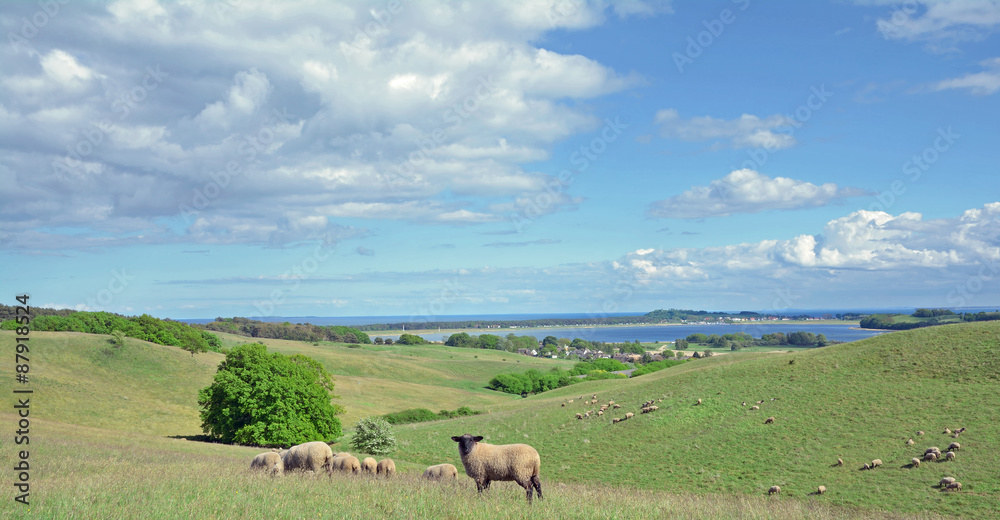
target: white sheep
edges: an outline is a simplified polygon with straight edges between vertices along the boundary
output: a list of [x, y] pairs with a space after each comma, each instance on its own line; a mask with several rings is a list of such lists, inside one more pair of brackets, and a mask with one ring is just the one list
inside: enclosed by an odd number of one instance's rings
[[816, 493], [820, 495], [824, 494], [826, 491], [826, 487], [823, 485], [819, 485]]
[[269, 471], [274, 475], [279, 475], [283, 473], [284, 467], [282, 461], [281, 454], [272, 451], [259, 454], [252, 459], [250, 466], [250, 470]]
[[531, 503], [533, 490], [537, 490], [539, 499], [543, 498], [539, 477], [540, 467], [540, 458], [538, 452], [530, 446], [525, 444], [493, 445], [480, 442], [484, 437], [465, 434], [461, 436], [453, 436], [452, 439], [459, 444], [459, 453], [467, 474], [475, 481], [479, 492], [488, 489], [491, 481], [514, 481], [525, 489], [528, 502]]
[[945, 459], [948, 461], [955, 460], [956, 456], [956, 455], [953, 451], [949, 451], [945, 453]]
[[912, 458], [911, 461], [911, 467], [914, 468], [918, 468], [920, 465], [920, 460], [917, 458]]
[[396, 467], [393, 460], [388, 458], [382, 460], [377, 463], [376, 471], [376, 475], [383, 475], [386, 477], [390, 477], [396, 473]]
[[358, 458], [350, 455], [340, 456], [334, 458], [331, 463], [331, 470], [339, 471], [347, 473], [356, 474], [361, 473], [361, 464]]
[[957, 480], [953, 477], [943, 477], [939, 482], [939, 487], [944, 487], [951, 483], [957, 482], [955, 481]]
[[950, 451], [956, 451], [960, 449], [961, 449], [961, 447], [960, 443], [956, 442], [952, 442], [948, 447], [949, 452]]
[[780, 486], [774, 485], [776, 486], [771, 486], [768, 491], [769, 496], [770, 495], [775, 494], [780, 494], [781, 489]]
[[377, 470], [377, 460], [371, 457], [365, 457], [360, 463], [361, 471], [375, 475]]
[[457, 479], [457, 469], [454, 465], [445, 463], [446, 464], [441, 464], [429, 466], [425, 471], [422, 476], [424, 479], [439, 481], [452, 480], [452, 481]]
[[326, 443], [319, 441], [313, 441], [291, 447], [283, 456], [282, 460], [285, 471], [293, 471], [297, 470], [319, 472], [320, 469], [326, 469], [327, 473], [332, 472], [332, 466], [333, 454], [331, 449]]

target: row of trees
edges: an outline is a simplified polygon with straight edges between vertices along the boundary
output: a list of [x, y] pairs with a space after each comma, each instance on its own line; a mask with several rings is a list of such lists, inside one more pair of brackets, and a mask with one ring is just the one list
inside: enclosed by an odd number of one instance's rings
[[[221, 349], [221, 343], [218, 337], [206, 331], [195, 328], [183, 322], [159, 319], [146, 314], [131, 317], [105, 312], [81, 312], [62, 314], [54, 314], [38, 315], [31, 323], [31, 329], [42, 331], [66, 331], [113, 335], [113, 342], [120, 342], [122, 336], [129, 337], [158, 344], [179, 347], [193, 354], [210, 350], [217, 351]], [[12, 330], [18, 325], [13, 321], [4, 321], [0, 328]]]
[[536, 369], [531, 369], [522, 373], [509, 373], [499, 374], [489, 381], [487, 388], [507, 393], [522, 395], [530, 393], [537, 393], [574, 384], [582, 381], [618, 378], [626, 378], [624, 374], [613, 374], [614, 371], [627, 370], [627, 366], [615, 359], [596, 359], [588, 362], [579, 362], [570, 370], [562, 370], [558, 368], [554, 368], [547, 372], [542, 372]]
[[366, 333], [351, 327], [331, 325], [327, 326], [320, 326], [307, 323], [303, 324], [264, 322], [241, 317], [225, 318], [218, 317], [215, 321], [203, 325], [204, 329], [230, 333], [255, 338], [278, 339], [313, 342], [324, 341], [361, 344], [372, 344], [371, 340]]
[[815, 334], [803, 331], [798, 331], [786, 334], [779, 332], [764, 334], [758, 339], [744, 332], [729, 333], [721, 335], [715, 334], [708, 335], [701, 333], [696, 333], [675, 341], [675, 348], [679, 350], [685, 350], [693, 343], [707, 345], [717, 348], [726, 348], [733, 350], [754, 346], [782, 346], [786, 345], [797, 346], [825, 346], [831, 343], [824, 334]]

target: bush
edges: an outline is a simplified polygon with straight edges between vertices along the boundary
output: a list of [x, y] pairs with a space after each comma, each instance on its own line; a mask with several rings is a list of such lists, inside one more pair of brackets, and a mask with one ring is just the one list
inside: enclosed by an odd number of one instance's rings
[[286, 356], [279, 353], [269, 353], [263, 344], [245, 344], [234, 347], [219, 367], [212, 384], [199, 392], [198, 403], [201, 407], [202, 430], [211, 438], [226, 443], [265, 446], [288, 446], [311, 441], [335, 442], [341, 435], [341, 425], [337, 415], [343, 412], [343, 408], [331, 403], [332, 379], [320, 363], [303, 355]]
[[396, 440], [389, 424], [386, 420], [376, 417], [372, 418], [362, 418], [357, 424], [351, 442], [352, 447], [359, 452], [375, 455], [386, 455], [396, 450]]
[[404, 410], [399, 412], [394, 412], [383, 415], [382, 418], [388, 423], [393, 425], [431, 421], [440, 419], [441, 417], [430, 410], [422, 408]]

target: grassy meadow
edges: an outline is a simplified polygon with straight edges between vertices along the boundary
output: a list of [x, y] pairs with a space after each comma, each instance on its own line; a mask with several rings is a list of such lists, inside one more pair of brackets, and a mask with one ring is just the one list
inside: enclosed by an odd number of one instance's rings
[[[245, 471], [251, 457], [261, 449], [194, 442], [170, 437], [200, 435], [196, 394], [209, 383], [222, 356], [214, 353], [191, 355], [179, 349], [130, 340], [122, 350], [108, 354], [107, 337], [72, 333], [32, 333], [32, 510], [4, 499], [0, 516], [19, 518], [189, 517], [372, 518], [930, 518], [935, 517], [1000, 518], [1000, 323], [984, 322], [896, 332], [852, 343], [785, 353], [737, 353], [704, 359], [632, 379], [586, 382], [523, 399], [483, 389], [487, 380], [498, 372], [568, 366], [567, 362], [530, 358], [507, 353], [434, 346], [349, 346], [265, 340], [270, 350], [313, 356], [335, 375], [338, 401], [348, 409], [342, 423], [349, 428], [359, 417], [410, 408], [453, 409], [463, 405], [490, 412], [484, 415], [395, 427], [399, 448], [392, 456], [402, 474], [391, 482], [291, 475], [275, 480]], [[452, 436], [468, 432], [485, 436], [492, 443], [528, 442], [541, 453], [544, 500], [527, 507], [522, 490], [512, 483], [497, 483], [482, 499], [464, 474]], [[450, 461], [461, 470], [456, 485], [430, 485], [415, 479], [426, 465]], [[929, 446], [945, 447], [954, 440], [963, 443], [954, 462], [928, 462], [913, 470], [908, 462]], [[598, 408], [580, 401], [596, 393], [602, 404], [612, 399], [624, 406], [613, 414], [576, 421], [575, 413]], [[961, 493], [941, 492], [935, 485], [942, 476], [954, 476], [964, 484]], [[0, 452], [10, 461], [15, 449], [10, 435], [0, 436]], [[637, 414], [641, 402], [660, 398], [656, 413]], [[861, 465], [877, 457], [885, 462], [879, 470], [859, 471]], [[945, 427], [968, 429], [957, 440], [941, 433]], [[0, 379], [13, 381], [12, 363], [0, 366]], [[609, 418], [637, 412], [633, 419], [612, 426]], [[771, 484], [783, 487], [780, 497], [765, 495]], [[0, 423], [15, 425], [15, 415], [2, 413]], [[247, 340], [239, 336], [223, 336], [228, 345]], [[13, 345], [13, 334], [2, 332], [0, 342]], [[812, 494], [819, 484], [829, 489], [823, 496]], [[759, 411], [748, 410], [757, 400], [765, 400]], [[334, 449], [346, 449], [347, 437]], [[831, 465], [842, 457], [845, 467]]]

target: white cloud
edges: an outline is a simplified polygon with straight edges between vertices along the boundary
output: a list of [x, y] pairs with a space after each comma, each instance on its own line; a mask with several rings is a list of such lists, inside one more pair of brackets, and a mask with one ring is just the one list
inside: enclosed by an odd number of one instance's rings
[[938, 91], [950, 89], [955, 89], [968, 88], [972, 94], [981, 95], [988, 95], [996, 93], [1000, 88], [1000, 58], [993, 58], [988, 60], [984, 60], [981, 64], [986, 70], [982, 72], [971, 74], [956, 78], [940, 81], [933, 86], [933, 89]]
[[763, 119], [753, 115], [745, 114], [733, 120], [718, 119], [708, 116], [694, 117], [685, 121], [680, 117], [676, 109], [665, 109], [657, 112], [654, 123], [661, 126], [661, 135], [666, 138], [679, 139], [685, 141], [698, 141], [719, 140], [728, 141], [729, 146], [736, 148], [759, 147], [774, 150], [788, 148], [798, 143], [792, 135], [774, 131], [783, 127], [791, 127], [794, 120], [782, 115], [773, 115]]
[[695, 186], [681, 194], [652, 204], [649, 211], [650, 216], [665, 218], [700, 218], [726, 216], [738, 213], [753, 213], [777, 209], [784, 210], [823, 206], [842, 198], [864, 195], [864, 190], [847, 187], [842, 188], [832, 183], [826, 183], [818, 186], [808, 182], [782, 177], [772, 178], [749, 169], [734, 171], [721, 179], [711, 181], [708, 186]]
[[940, 287], [951, 280], [966, 281], [970, 274], [993, 277], [1000, 274], [1000, 225], [1000, 201], [963, 212], [959, 217], [925, 221], [919, 213], [892, 215], [884, 212], [860, 210], [827, 223], [820, 233], [786, 239], [701, 248], [641, 249], [625, 255], [611, 265], [622, 276], [654, 292], [677, 286], [695, 290], [723, 291], [727, 288], [745, 295], [768, 285], [774, 288], [794, 287], [800, 289], [810, 284], [826, 295], [839, 290], [830, 282], [843, 281], [845, 293], [854, 295], [881, 288], [888, 290], [890, 279], [905, 280], [908, 284]]
[[235, 119], [251, 115], [263, 105], [271, 90], [271, 86], [266, 74], [252, 68], [248, 70], [238, 72], [234, 78], [234, 84], [230, 87], [226, 99], [209, 104], [195, 117], [195, 122], [204, 127], [219, 127], [228, 128], [233, 124]]
[[924, 41], [929, 43], [929, 48], [936, 51], [951, 50], [956, 42], [981, 40], [1000, 26], [1000, 3], [996, 0], [965, 0], [953, 1], [920, 0], [899, 4], [891, 1], [892, 11], [884, 18], [879, 18], [875, 25], [886, 40]]

